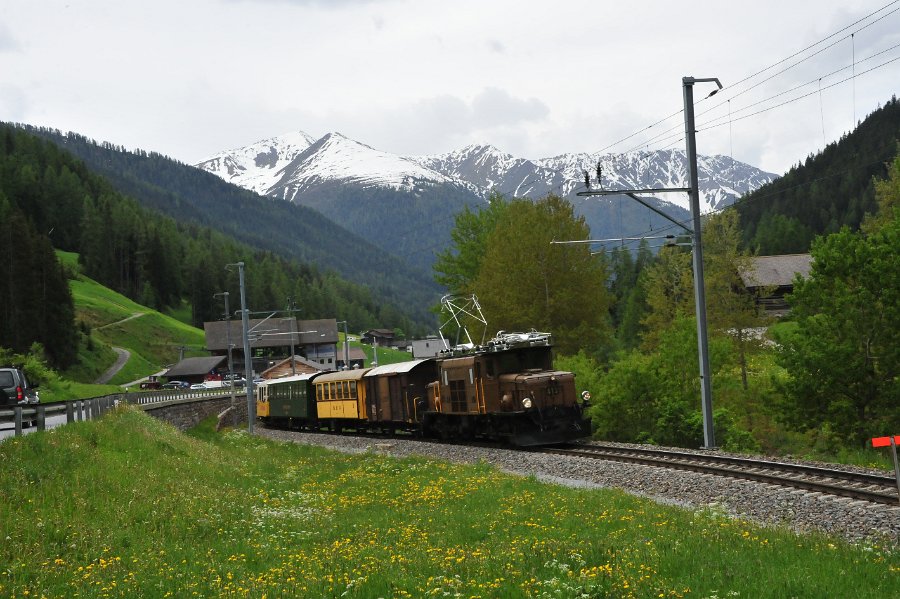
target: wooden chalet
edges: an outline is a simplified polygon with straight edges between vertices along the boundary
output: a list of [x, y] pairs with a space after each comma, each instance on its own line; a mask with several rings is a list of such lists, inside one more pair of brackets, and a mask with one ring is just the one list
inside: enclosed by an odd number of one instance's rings
[[758, 256], [751, 258], [750, 264], [747, 269], [739, 273], [746, 289], [756, 295], [757, 304], [761, 306], [767, 314], [774, 316], [783, 316], [790, 311], [785, 297], [793, 291], [795, 277], [808, 278], [811, 269], [812, 259], [809, 254], [790, 254], [792, 255]]
[[371, 329], [361, 334], [361, 342], [365, 344], [372, 345], [377, 340], [378, 345], [383, 346], [392, 346], [395, 340], [395, 334], [393, 330], [389, 329]]
[[203, 382], [207, 376], [224, 374], [227, 369], [227, 360], [226, 356], [212, 356], [210, 357], [197, 357], [185, 358], [166, 371], [163, 376], [169, 381], [176, 380], [185, 381], [192, 384]]

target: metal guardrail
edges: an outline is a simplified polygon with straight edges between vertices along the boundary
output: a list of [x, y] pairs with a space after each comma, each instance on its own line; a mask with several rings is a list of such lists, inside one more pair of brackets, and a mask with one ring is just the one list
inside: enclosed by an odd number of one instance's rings
[[[117, 394], [121, 401], [138, 405], [145, 405], [179, 400], [194, 399], [210, 399], [226, 397], [230, 397], [231, 391], [231, 387], [221, 387], [221, 388], [194, 390], [170, 390]], [[246, 396], [246, 390], [241, 388], [236, 388], [235, 393], [236, 397]]]
[[[231, 387], [197, 390], [181, 390], [114, 394], [92, 398], [16, 406], [0, 408], [0, 423], [14, 423], [15, 436], [21, 436], [25, 428], [24, 423], [34, 423], [39, 431], [46, 430], [46, 420], [48, 416], [65, 414], [67, 423], [98, 418], [120, 403], [126, 403], [143, 406], [176, 401], [216, 399], [231, 396]], [[245, 395], [241, 393], [236, 389], [236, 396]]]

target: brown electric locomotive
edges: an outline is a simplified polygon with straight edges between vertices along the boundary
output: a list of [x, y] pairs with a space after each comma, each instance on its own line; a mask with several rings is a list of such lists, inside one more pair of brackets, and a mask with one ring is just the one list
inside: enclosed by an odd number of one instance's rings
[[[591, 427], [575, 389], [574, 374], [553, 369], [549, 334], [533, 332], [527, 333], [500, 333], [485, 345], [458, 347], [445, 351], [438, 357], [379, 366], [370, 369], [323, 373], [306, 377], [269, 381], [260, 387], [258, 413], [270, 425], [313, 429], [407, 431], [423, 436], [450, 439], [495, 439], [521, 446], [554, 444], [589, 436]], [[269, 406], [269, 397], [278, 404]]]

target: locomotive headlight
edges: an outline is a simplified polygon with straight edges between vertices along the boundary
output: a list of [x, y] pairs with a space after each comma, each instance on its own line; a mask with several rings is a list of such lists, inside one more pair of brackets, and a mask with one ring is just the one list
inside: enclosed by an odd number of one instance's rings
[[524, 409], [528, 409], [532, 408], [533, 403], [531, 397], [527, 397], [523, 399], [522, 404], [522, 405]]

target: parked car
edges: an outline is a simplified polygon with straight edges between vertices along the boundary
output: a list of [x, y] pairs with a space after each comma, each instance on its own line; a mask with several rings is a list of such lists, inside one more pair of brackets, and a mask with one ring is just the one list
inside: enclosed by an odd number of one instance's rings
[[174, 381], [169, 381], [162, 385], [162, 389], [185, 389], [190, 387], [190, 383], [184, 381], [176, 380], [172, 380]]
[[19, 405], [35, 404], [39, 403], [39, 397], [36, 389], [39, 385], [30, 385], [23, 371], [17, 368], [3, 367], [0, 371], [0, 405], [12, 406]]
[[[40, 403], [37, 389], [38, 385], [30, 385], [23, 371], [17, 368], [8, 367], [0, 368], [0, 406], [23, 406]], [[34, 425], [35, 420], [26, 420], [22, 422], [25, 427]]]
[[207, 385], [204, 383], [196, 383], [190, 385], [190, 389], [193, 390], [199, 390], [206, 389]]
[[246, 384], [246, 380], [237, 375], [232, 378], [226, 376], [226, 380], [223, 381], [224, 385], [227, 386], [242, 387]]
[[163, 388], [162, 384], [156, 380], [147, 380], [149, 381], [144, 381], [140, 383], [139, 388], [146, 390], [151, 390]]

